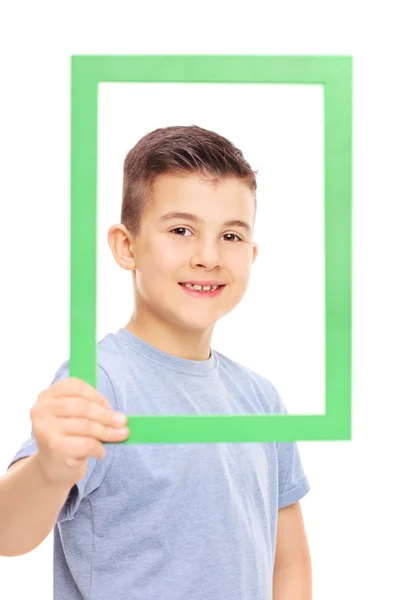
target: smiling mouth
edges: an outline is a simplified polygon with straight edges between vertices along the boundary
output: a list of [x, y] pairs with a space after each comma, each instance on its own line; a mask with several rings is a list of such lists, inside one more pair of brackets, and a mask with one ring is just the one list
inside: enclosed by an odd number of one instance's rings
[[209, 292], [216, 291], [224, 286], [223, 284], [219, 285], [203, 285], [197, 284], [183, 283], [179, 283], [181, 286], [194, 291], [203, 292]]
[[197, 298], [214, 298], [220, 295], [227, 284], [216, 285], [206, 285], [183, 283], [179, 283], [180, 287], [190, 296]]

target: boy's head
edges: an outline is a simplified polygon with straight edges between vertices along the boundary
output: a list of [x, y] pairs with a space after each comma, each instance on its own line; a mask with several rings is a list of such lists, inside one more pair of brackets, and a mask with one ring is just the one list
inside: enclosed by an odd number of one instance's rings
[[[179, 328], [207, 331], [213, 327], [216, 321], [229, 312], [238, 304], [246, 291], [251, 267], [257, 255], [257, 247], [252, 238], [256, 209], [256, 175], [241, 153], [230, 141], [214, 132], [195, 126], [178, 126], [155, 130], [143, 137], [127, 155], [124, 164], [123, 198], [120, 224], [111, 227], [108, 238], [110, 246], [119, 265], [133, 273], [136, 309]], [[190, 282], [222, 284], [216, 292], [194, 291], [181, 284]]]

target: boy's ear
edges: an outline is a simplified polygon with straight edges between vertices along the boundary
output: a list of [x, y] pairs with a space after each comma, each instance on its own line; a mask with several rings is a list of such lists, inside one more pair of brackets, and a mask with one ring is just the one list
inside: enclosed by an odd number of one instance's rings
[[258, 244], [254, 243], [253, 244], [253, 264], [256, 259], [258, 255]]
[[124, 224], [117, 224], [110, 227], [108, 234], [108, 243], [115, 259], [122, 269], [131, 271], [135, 270], [136, 266], [133, 248], [133, 243], [132, 236]]

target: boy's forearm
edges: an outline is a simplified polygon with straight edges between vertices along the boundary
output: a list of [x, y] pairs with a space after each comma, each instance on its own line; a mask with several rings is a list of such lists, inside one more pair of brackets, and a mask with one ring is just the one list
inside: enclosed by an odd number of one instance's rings
[[55, 486], [48, 483], [43, 475], [37, 459], [37, 454], [33, 454], [24, 464], [9, 471], [0, 478], [0, 556], [17, 556], [29, 552], [38, 546], [47, 536], [56, 524], [58, 516], [69, 494], [70, 489], [63, 486]]
[[305, 562], [294, 563], [280, 569], [274, 571], [273, 586], [273, 600], [312, 600], [312, 573], [310, 560]]

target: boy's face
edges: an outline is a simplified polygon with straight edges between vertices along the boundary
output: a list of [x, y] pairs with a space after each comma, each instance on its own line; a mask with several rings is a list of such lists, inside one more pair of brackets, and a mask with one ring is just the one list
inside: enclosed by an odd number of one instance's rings
[[[224, 179], [218, 184], [203, 180], [199, 174], [180, 176], [165, 174], [156, 179], [153, 185], [153, 198], [142, 214], [140, 232], [136, 238], [128, 237], [132, 263], [117, 261], [134, 272], [136, 307], [138, 311], [143, 309], [160, 319], [184, 330], [209, 330], [222, 317], [228, 313], [240, 302], [247, 288], [252, 264], [257, 256], [257, 246], [252, 240], [252, 229], [255, 216], [255, 198], [251, 190], [237, 178]], [[191, 282], [195, 284], [222, 285], [217, 291], [197, 291], [182, 285]], [[181, 215], [172, 213], [186, 213]]]

